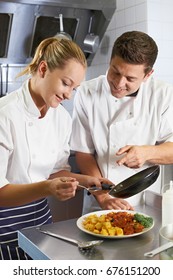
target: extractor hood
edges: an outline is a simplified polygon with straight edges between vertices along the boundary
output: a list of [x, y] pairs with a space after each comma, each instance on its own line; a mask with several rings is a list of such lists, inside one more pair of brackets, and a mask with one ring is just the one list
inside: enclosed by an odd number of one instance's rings
[[63, 14], [64, 31], [70, 34], [72, 38], [84, 51], [89, 65], [90, 65], [95, 53], [87, 53], [84, 49], [84, 40], [88, 32], [90, 23], [92, 17], [92, 25], [90, 31], [92, 33], [99, 36], [100, 42], [116, 9], [116, 0], [49, 0], [25, 0], [11, 1], [5, 0], [0, 2], [0, 64], [26, 64], [32, 57], [38, 44], [44, 39], [56, 35], [60, 30], [59, 14]]

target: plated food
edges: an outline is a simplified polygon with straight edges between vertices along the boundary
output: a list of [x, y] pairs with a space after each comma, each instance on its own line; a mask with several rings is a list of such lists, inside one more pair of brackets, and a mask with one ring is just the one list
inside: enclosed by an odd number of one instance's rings
[[81, 217], [77, 220], [77, 225], [79, 229], [89, 234], [100, 237], [111, 238], [124, 238], [136, 236], [144, 233], [150, 230], [154, 225], [153, 218], [145, 214], [133, 211], [117, 210], [104, 210], [90, 213], [89, 213]]

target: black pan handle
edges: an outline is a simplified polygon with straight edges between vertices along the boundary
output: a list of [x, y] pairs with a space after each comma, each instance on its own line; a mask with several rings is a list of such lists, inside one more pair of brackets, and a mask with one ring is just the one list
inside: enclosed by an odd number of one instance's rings
[[[115, 185], [104, 183], [101, 184], [102, 190], [106, 190], [110, 191], [114, 186], [115, 188]], [[94, 185], [90, 187], [93, 189], [93, 190], [98, 188]], [[92, 194], [88, 191], [88, 193], [86, 194], [90, 195]]]
[[102, 183], [101, 186], [102, 186], [102, 190], [111, 190], [114, 186], [115, 188], [115, 185], [104, 183]]

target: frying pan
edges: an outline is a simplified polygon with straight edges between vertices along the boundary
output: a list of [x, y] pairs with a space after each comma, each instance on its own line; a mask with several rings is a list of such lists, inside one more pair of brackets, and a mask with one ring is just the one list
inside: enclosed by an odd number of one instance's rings
[[102, 183], [102, 191], [107, 192], [112, 196], [118, 198], [127, 198], [132, 196], [144, 190], [154, 183], [158, 177], [160, 172], [160, 166], [156, 165], [147, 168], [139, 172], [116, 185], [113, 185]]

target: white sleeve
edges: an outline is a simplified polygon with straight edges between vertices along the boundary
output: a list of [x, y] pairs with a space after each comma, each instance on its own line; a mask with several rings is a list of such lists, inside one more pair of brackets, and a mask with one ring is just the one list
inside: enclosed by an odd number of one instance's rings
[[61, 136], [61, 141], [59, 138], [60, 143], [58, 144], [61, 147], [57, 157], [57, 161], [53, 169], [52, 174], [62, 170], [66, 170], [70, 172], [71, 168], [69, 164], [70, 148], [70, 139], [72, 128], [72, 122], [71, 117], [67, 117], [66, 120], [64, 117], [64, 121], [63, 125], [64, 127], [63, 131], [59, 132], [61, 133], [60, 138]]
[[9, 184], [9, 182], [6, 178], [8, 163], [10, 155], [11, 151], [12, 153], [13, 147], [12, 140], [10, 135], [8, 132], [8, 126], [5, 127], [4, 124], [0, 123], [0, 187], [2, 187], [8, 184]]
[[89, 109], [91, 109], [91, 105], [87, 99], [87, 98], [82, 92], [82, 86], [77, 92], [74, 99], [74, 104], [72, 120], [73, 120], [72, 125], [72, 132], [70, 146], [71, 150], [76, 151], [87, 153], [91, 153], [93, 154], [95, 150], [93, 142], [92, 137], [89, 120]]
[[[172, 122], [173, 116], [173, 98], [169, 98], [170, 95], [167, 95], [169, 96], [165, 98], [165, 103], [163, 106], [161, 120], [161, 124], [159, 130], [159, 135], [157, 143], [169, 142], [173, 142], [173, 120]], [[172, 90], [171, 92], [170, 90], [171, 95], [173, 94]]]

